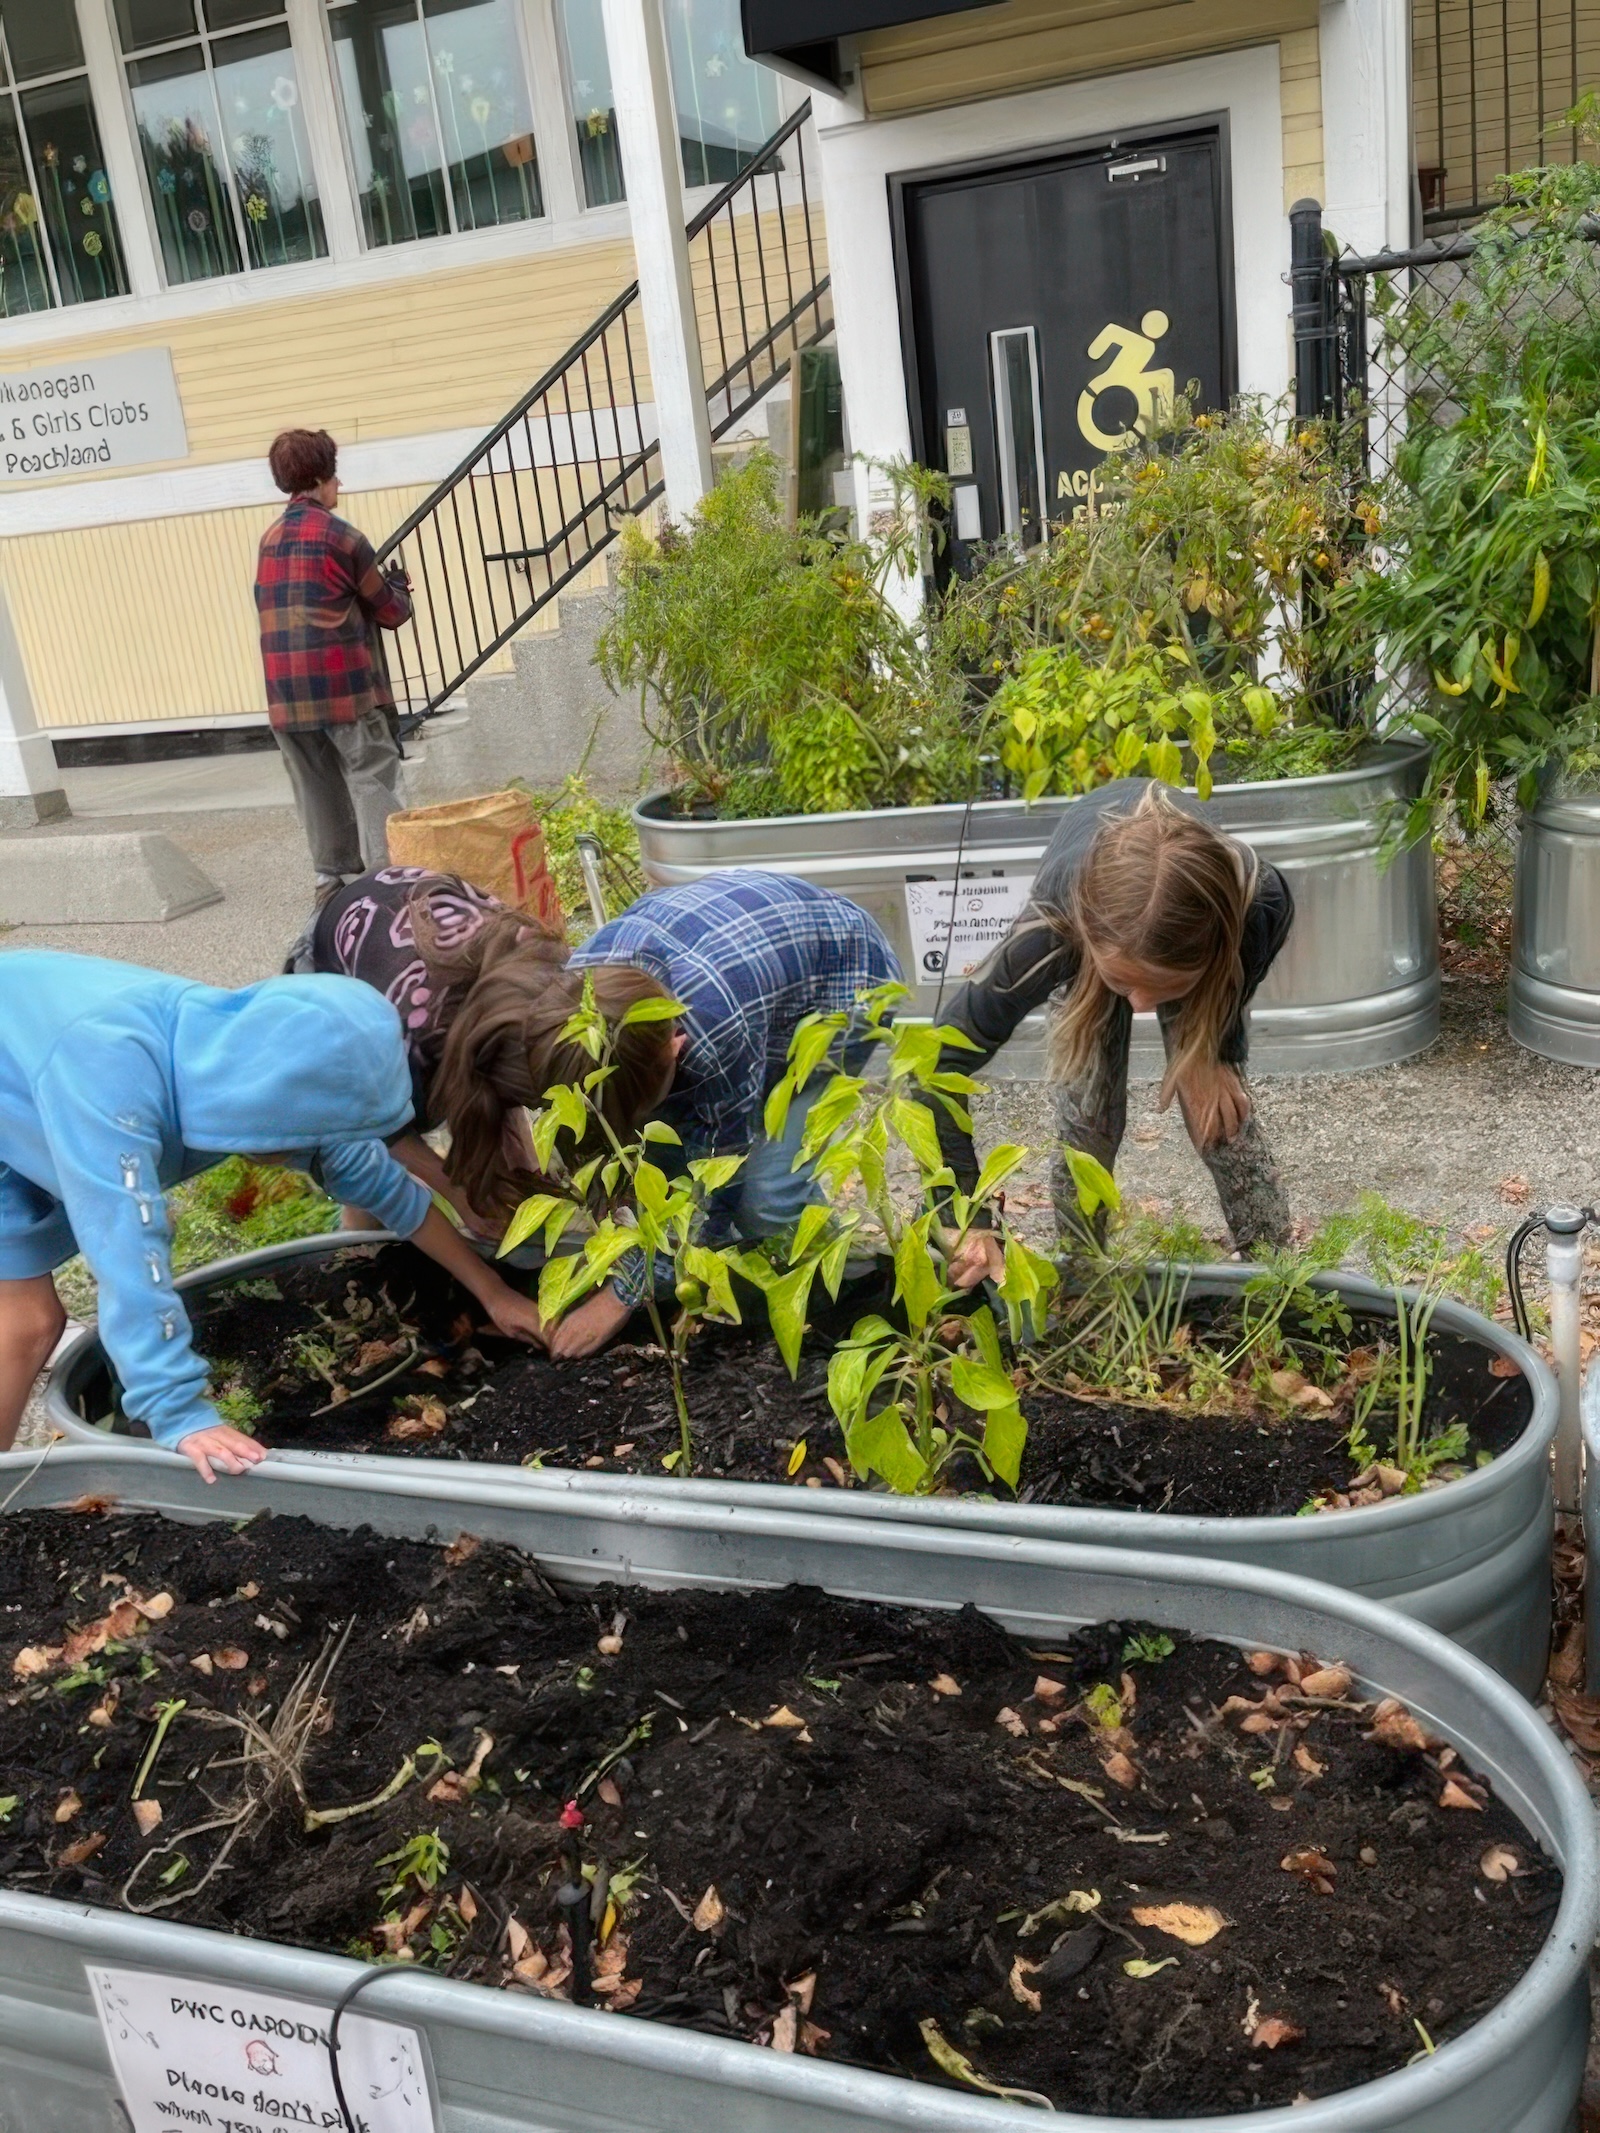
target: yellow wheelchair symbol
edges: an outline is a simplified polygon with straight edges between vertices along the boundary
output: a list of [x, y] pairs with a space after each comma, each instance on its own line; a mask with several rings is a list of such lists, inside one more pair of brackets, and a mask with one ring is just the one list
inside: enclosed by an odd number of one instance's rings
[[[1090, 344], [1087, 353], [1092, 362], [1111, 356], [1105, 368], [1092, 377], [1078, 400], [1077, 417], [1080, 432], [1089, 443], [1106, 453], [1126, 450], [1163, 415], [1171, 412], [1175, 395], [1175, 377], [1171, 368], [1149, 368], [1159, 340], [1169, 331], [1170, 321], [1166, 313], [1153, 309], [1142, 316], [1140, 332], [1110, 322]], [[1133, 393], [1139, 409], [1133, 426], [1115, 433], [1102, 430], [1094, 417], [1097, 397], [1116, 386]]]

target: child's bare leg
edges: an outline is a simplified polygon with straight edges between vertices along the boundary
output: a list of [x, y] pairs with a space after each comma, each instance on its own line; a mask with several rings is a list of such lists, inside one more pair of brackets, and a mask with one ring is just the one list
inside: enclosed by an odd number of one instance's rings
[[0, 1453], [12, 1447], [34, 1383], [60, 1339], [68, 1320], [50, 1274], [25, 1279], [0, 1281]]

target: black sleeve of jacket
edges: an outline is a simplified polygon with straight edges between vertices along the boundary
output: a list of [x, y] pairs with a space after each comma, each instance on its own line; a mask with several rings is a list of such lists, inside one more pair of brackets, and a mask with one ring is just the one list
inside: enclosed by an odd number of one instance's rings
[[[939, 1071], [976, 1075], [1013, 1034], [1025, 1017], [1040, 1007], [1056, 989], [1073, 981], [1078, 959], [1032, 903], [1022, 910], [1007, 936], [979, 974], [965, 986], [940, 1020], [969, 1038], [977, 1050], [947, 1045], [940, 1056]], [[979, 1167], [972, 1139], [936, 1101], [934, 1106], [942, 1155], [963, 1191], [972, 1189]]]
[[1271, 864], [1263, 864], [1246, 922], [1241, 947], [1244, 989], [1238, 1012], [1223, 1041], [1219, 1054], [1224, 1063], [1241, 1069], [1246, 1063], [1248, 1051], [1246, 1009], [1283, 946], [1294, 921], [1294, 900], [1284, 876]]

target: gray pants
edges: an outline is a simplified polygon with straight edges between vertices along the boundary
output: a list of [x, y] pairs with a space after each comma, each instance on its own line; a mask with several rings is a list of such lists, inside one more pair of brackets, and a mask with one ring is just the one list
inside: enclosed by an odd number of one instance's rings
[[[1254, 1109], [1235, 1139], [1198, 1151], [1212, 1177], [1235, 1249], [1245, 1253], [1258, 1243], [1286, 1245], [1291, 1241], [1291, 1221], [1286, 1193]], [[1126, 1127], [1132, 1014], [1126, 1002], [1119, 1002], [1108, 1022], [1105, 1041], [1094, 1065], [1080, 1081], [1056, 1090], [1057, 1139], [1095, 1157], [1107, 1170], [1112, 1170]], [[1052, 1166], [1052, 1193], [1062, 1238], [1084, 1231], [1070, 1175], [1058, 1154]], [[1163, 1010], [1159, 1014], [1166, 1051], [1171, 1055], [1176, 1014]]]
[[276, 734], [319, 885], [330, 885], [388, 863], [387, 818], [404, 808], [398, 745], [385, 714], [375, 709], [353, 722], [305, 731], [280, 730]]

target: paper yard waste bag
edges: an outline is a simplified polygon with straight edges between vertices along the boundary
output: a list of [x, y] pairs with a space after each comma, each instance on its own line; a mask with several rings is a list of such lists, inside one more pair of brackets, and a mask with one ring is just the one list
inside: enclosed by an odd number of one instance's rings
[[564, 916], [554, 882], [548, 872], [541, 828], [530, 796], [512, 789], [395, 814], [386, 823], [390, 863], [456, 875], [497, 897], [506, 906], [524, 912], [558, 931], [564, 930]]

